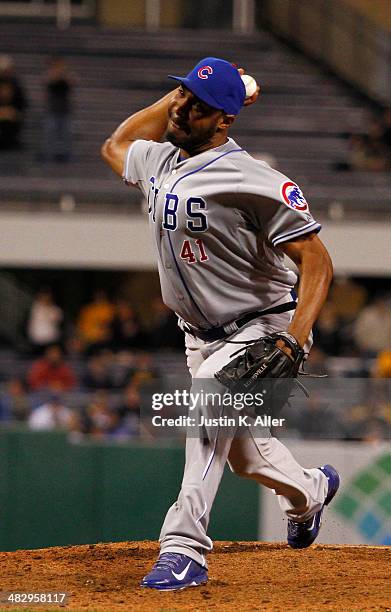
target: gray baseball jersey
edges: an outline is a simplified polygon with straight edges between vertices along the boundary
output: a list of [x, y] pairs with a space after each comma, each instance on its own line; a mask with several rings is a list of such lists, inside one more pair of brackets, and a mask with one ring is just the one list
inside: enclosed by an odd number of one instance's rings
[[170, 143], [157, 143], [153, 141], [137, 140], [129, 148], [125, 160], [124, 181], [138, 186], [148, 201], [149, 218], [157, 253], [163, 301], [184, 320], [194, 326], [205, 329], [224, 324], [249, 312], [270, 307], [287, 299], [297, 280], [297, 276], [284, 265], [284, 255], [278, 245], [307, 233], [319, 231], [320, 225], [310, 214], [307, 203], [299, 187], [285, 176], [265, 163], [254, 159], [230, 137], [225, 144], [181, 161], [179, 149]]

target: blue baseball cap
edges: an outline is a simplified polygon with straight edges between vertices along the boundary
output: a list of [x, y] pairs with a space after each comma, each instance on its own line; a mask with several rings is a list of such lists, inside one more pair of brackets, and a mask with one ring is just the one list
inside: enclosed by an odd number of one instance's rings
[[203, 101], [214, 108], [225, 111], [228, 114], [237, 115], [243, 105], [246, 93], [244, 84], [237, 68], [229, 62], [215, 57], [205, 57], [184, 77], [169, 75], [169, 77], [178, 81], [188, 88], [191, 92]]

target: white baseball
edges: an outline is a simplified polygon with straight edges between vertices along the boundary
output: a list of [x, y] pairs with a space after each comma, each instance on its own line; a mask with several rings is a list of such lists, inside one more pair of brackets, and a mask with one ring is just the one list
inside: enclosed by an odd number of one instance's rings
[[257, 88], [257, 82], [251, 75], [245, 74], [240, 77], [241, 78], [245, 86], [246, 92], [246, 98], [250, 98], [256, 92]]

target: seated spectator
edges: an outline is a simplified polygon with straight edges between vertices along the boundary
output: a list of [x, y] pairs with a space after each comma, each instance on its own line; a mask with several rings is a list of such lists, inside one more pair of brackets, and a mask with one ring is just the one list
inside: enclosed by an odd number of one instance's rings
[[361, 285], [350, 278], [344, 277], [336, 277], [333, 282], [329, 292], [328, 301], [332, 303], [336, 315], [345, 321], [349, 322], [356, 318], [356, 317], [364, 306], [367, 300], [367, 290]]
[[374, 368], [374, 376], [381, 378], [391, 378], [391, 346], [390, 348], [382, 351], [378, 354], [376, 360]]
[[107, 357], [102, 350], [100, 353], [92, 356], [87, 363], [87, 371], [83, 378], [83, 386], [89, 389], [93, 389], [97, 390], [102, 389], [110, 389], [113, 387], [113, 383], [110, 371], [110, 361], [108, 361]]
[[41, 354], [45, 348], [52, 344], [59, 343], [62, 335], [61, 324], [63, 320], [63, 311], [54, 302], [52, 293], [50, 289], [41, 289], [35, 297], [31, 306], [28, 318], [27, 327], [27, 336], [32, 348], [35, 353]]
[[380, 410], [376, 407], [362, 404], [364, 405], [357, 405], [352, 407], [343, 415], [345, 424], [345, 435], [346, 439], [373, 442], [389, 438], [391, 434], [391, 429], [390, 424]]
[[148, 346], [152, 349], [158, 350], [163, 348], [178, 349], [183, 349], [184, 343], [184, 337], [183, 333], [178, 326], [178, 318], [162, 301], [159, 296], [152, 301], [152, 319], [148, 331], [148, 335], [149, 339]]
[[68, 440], [72, 443], [78, 443], [82, 441], [85, 436], [86, 431], [85, 430], [85, 426], [83, 418], [81, 414], [77, 410], [72, 410], [70, 416], [69, 422], [67, 428], [69, 432]]
[[27, 377], [27, 379], [30, 389], [34, 391], [39, 390], [68, 391], [74, 388], [76, 384], [76, 378], [71, 367], [64, 361], [62, 350], [58, 345], [54, 345], [47, 348], [43, 357], [35, 361], [32, 365]]
[[385, 295], [378, 294], [372, 302], [364, 308], [358, 316], [354, 324], [353, 335], [357, 346], [367, 357], [374, 357], [380, 352], [391, 348], [391, 310], [389, 300]]
[[0, 420], [25, 422], [28, 418], [31, 411], [31, 403], [26, 391], [22, 380], [18, 378], [12, 378], [7, 382], [5, 392], [0, 397]]
[[131, 382], [126, 388], [123, 393], [118, 407], [117, 412], [124, 423], [130, 437], [138, 437], [142, 435], [150, 437], [143, 426], [141, 420], [141, 400], [139, 388]]
[[72, 423], [72, 411], [64, 405], [59, 395], [55, 394], [44, 404], [33, 410], [29, 418], [28, 423], [31, 430], [37, 430], [69, 429]]
[[158, 370], [154, 367], [153, 363], [152, 356], [148, 353], [143, 352], [136, 356], [135, 361], [135, 370], [132, 376], [131, 382], [134, 386], [141, 387], [149, 383], [159, 380], [160, 376]]
[[100, 438], [105, 436], [112, 425], [111, 408], [108, 401], [108, 394], [101, 390], [95, 393], [88, 405], [86, 410], [87, 424], [88, 422], [87, 429], [88, 433], [95, 437]]
[[85, 305], [80, 312], [78, 322], [78, 329], [81, 339], [87, 346], [91, 352], [99, 348], [104, 347], [109, 345], [111, 341], [111, 331], [110, 327], [114, 316], [115, 310], [113, 305], [108, 299], [106, 293], [102, 290], [97, 290], [94, 295], [92, 302]]
[[123, 389], [130, 381], [136, 369], [137, 356], [128, 350], [123, 350], [123, 351], [116, 353], [110, 370], [112, 383], [115, 389]]
[[324, 375], [328, 375], [328, 360], [326, 354], [315, 344], [311, 349], [308, 357], [304, 363], [303, 368], [307, 373], [312, 374], [323, 376]]
[[287, 416], [287, 423], [294, 423], [297, 431], [301, 437], [314, 440], [321, 439], [337, 439], [341, 438], [344, 430], [342, 425], [339, 421], [337, 412], [330, 407], [326, 399], [312, 390], [310, 396], [295, 417], [292, 414], [292, 419]]
[[20, 135], [27, 103], [23, 88], [15, 75], [14, 68], [14, 64], [12, 58], [6, 55], [0, 55], [0, 149], [7, 150], [16, 149], [21, 146]]
[[383, 141], [389, 152], [391, 152], [391, 108], [388, 108], [384, 110], [384, 111], [382, 119], [383, 127]]
[[390, 162], [391, 158], [389, 149], [385, 143], [384, 136], [384, 129], [382, 121], [375, 117], [373, 117], [369, 124], [368, 131], [366, 134], [352, 134], [350, 137], [350, 156], [349, 161], [335, 164], [335, 170], [352, 170], [370, 172], [384, 172], [391, 168]]
[[114, 351], [117, 351], [129, 349], [145, 349], [147, 340], [145, 333], [143, 332], [133, 309], [126, 299], [119, 299], [115, 305], [115, 313], [111, 323], [111, 329], [112, 347]]
[[122, 395], [117, 411], [122, 418], [126, 418], [130, 417], [132, 418], [137, 417], [138, 422], [140, 418], [141, 402], [139, 387], [131, 382], [125, 389]]
[[341, 352], [343, 343], [340, 326], [340, 321], [336, 314], [334, 305], [327, 301], [322, 310], [314, 327], [314, 343], [321, 351], [327, 355], [338, 356]]

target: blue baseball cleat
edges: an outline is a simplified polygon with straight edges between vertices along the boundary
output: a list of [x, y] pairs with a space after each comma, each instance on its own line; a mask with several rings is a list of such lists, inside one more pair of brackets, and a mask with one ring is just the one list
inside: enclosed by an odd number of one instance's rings
[[141, 587], [147, 587], [159, 590], [178, 590], [193, 586], [198, 586], [206, 583], [208, 579], [207, 570], [187, 556], [183, 554], [166, 552], [160, 555], [150, 573], [143, 578], [140, 584]]
[[288, 536], [287, 540], [290, 547], [297, 549], [309, 547], [315, 540], [319, 533], [322, 520], [322, 514], [325, 506], [331, 502], [338, 490], [340, 483], [340, 477], [336, 469], [329, 464], [319, 468], [326, 476], [328, 480], [328, 493], [322, 508], [312, 517], [306, 521], [302, 522], [295, 522], [288, 518]]

